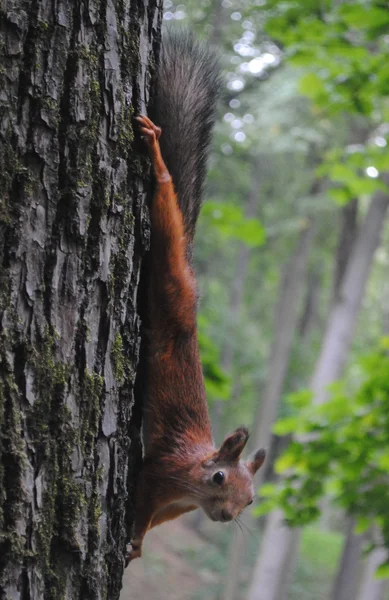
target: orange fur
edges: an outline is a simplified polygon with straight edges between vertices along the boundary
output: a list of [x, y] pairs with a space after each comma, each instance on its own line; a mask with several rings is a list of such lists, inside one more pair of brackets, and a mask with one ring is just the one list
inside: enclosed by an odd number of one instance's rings
[[[135, 531], [127, 557], [127, 563], [141, 555], [143, 537], [150, 528], [199, 507], [213, 520], [228, 521], [238, 516], [254, 496], [253, 476], [264, 460], [264, 452], [258, 452], [250, 463], [244, 463], [240, 458], [248, 437], [247, 429], [239, 428], [225, 440], [218, 451], [213, 444], [198, 346], [196, 322], [196, 284], [192, 270], [187, 260], [187, 242], [185, 238], [183, 221], [170, 175], [163, 160], [158, 142], [161, 132], [146, 116], [138, 117], [141, 132], [148, 147], [156, 182], [156, 187], [151, 210], [151, 225], [152, 229], [149, 304], [150, 321], [149, 330], [148, 398], [145, 413], [148, 429], [145, 441], [145, 457], [137, 485], [136, 502]], [[216, 483], [214, 479], [222, 471], [222, 483]]]

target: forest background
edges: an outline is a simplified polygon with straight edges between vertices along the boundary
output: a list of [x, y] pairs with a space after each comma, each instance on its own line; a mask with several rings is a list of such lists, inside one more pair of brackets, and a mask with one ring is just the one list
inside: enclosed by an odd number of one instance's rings
[[[258, 483], [257, 505], [238, 533], [233, 527], [213, 529], [199, 517], [186, 523], [209, 541], [203, 552], [176, 547], [196, 573], [206, 572], [201, 588], [176, 597], [263, 600], [388, 600], [389, 496], [389, 256], [388, 252], [389, 160], [389, 8], [381, 0], [196, 0], [183, 3], [164, 0], [164, 26], [188, 26], [221, 50], [224, 83], [210, 166], [207, 194], [196, 237], [196, 267], [201, 295], [199, 324], [202, 358], [216, 442], [239, 423], [251, 424], [253, 447], [259, 444], [268, 448], [268, 460]], [[165, 549], [155, 537], [149, 543], [149, 573], [156, 572], [160, 591], [167, 576], [179, 582], [180, 570], [167, 572], [161, 562]], [[126, 576], [133, 587], [135, 576], [128, 571]]]

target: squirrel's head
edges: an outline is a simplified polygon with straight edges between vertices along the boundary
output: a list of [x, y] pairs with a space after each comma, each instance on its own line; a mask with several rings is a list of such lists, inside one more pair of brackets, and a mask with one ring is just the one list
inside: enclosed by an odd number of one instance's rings
[[240, 459], [249, 436], [247, 429], [240, 427], [227, 437], [222, 444], [219, 450], [205, 460], [202, 465], [203, 470], [202, 477], [202, 489], [206, 492], [201, 502], [201, 506], [209, 518], [215, 521], [229, 522], [236, 518], [244, 508], [253, 502], [254, 490], [253, 477], [264, 461], [266, 452], [262, 449], [258, 450], [250, 460], [246, 461]]

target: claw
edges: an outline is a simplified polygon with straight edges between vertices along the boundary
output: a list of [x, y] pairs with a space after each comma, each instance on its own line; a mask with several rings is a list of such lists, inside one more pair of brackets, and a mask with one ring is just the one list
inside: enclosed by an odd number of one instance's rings
[[151, 139], [154, 133], [156, 140], [158, 140], [161, 134], [161, 128], [155, 125], [147, 116], [143, 115], [138, 116], [134, 118], [144, 127], [140, 129], [145, 135], [150, 137]]
[[145, 115], [141, 115], [137, 118], [140, 119], [149, 127], [152, 128], [156, 127], [155, 126], [151, 120]]
[[141, 557], [142, 553], [142, 543], [136, 540], [133, 540], [132, 542], [127, 545], [127, 548], [125, 558], [125, 567], [127, 567], [130, 562], [136, 558]]

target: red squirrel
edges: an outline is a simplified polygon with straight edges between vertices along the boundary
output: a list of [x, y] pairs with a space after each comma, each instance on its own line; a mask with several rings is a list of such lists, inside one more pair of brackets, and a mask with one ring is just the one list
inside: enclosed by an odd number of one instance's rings
[[[155, 189], [151, 209], [151, 244], [149, 298], [149, 342], [147, 403], [145, 409], [146, 432], [144, 442], [144, 459], [137, 484], [134, 533], [125, 563], [141, 556], [143, 539], [148, 529], [200, 507], [212, 521], [228, 522], [236, 518], [253, 500], [254, 490], [253, 477], [265, 459], [265, 450], [259, 450], [246, 462], [240, 459], [248, 438], [247, 428], [240, 427], [226, 438], [218, 450], [213, 443], [199, 352], [196, 321], [197, 301], [196, 283], [191, 261], [193, 235], [199, 211], [218, 83], [215, 61], [210, 51], [187, 34], [180, 34], [165, 41], [160, 74], [163, 82], [158, 89], [156, 112], [162, 129], [145, 116], [137, 117], [141, 134], [148, 149], [155, 181]], [[167, 121], [161, 106], [170, 111], [171, 131], [165, 131]], [[197, 151], [197, 163], [187, 150]], [[175, 143], [165, 149], [163, 138], [166, 132], [167, 144]], [[161, 135], [162, 154], [159, 140]]]

